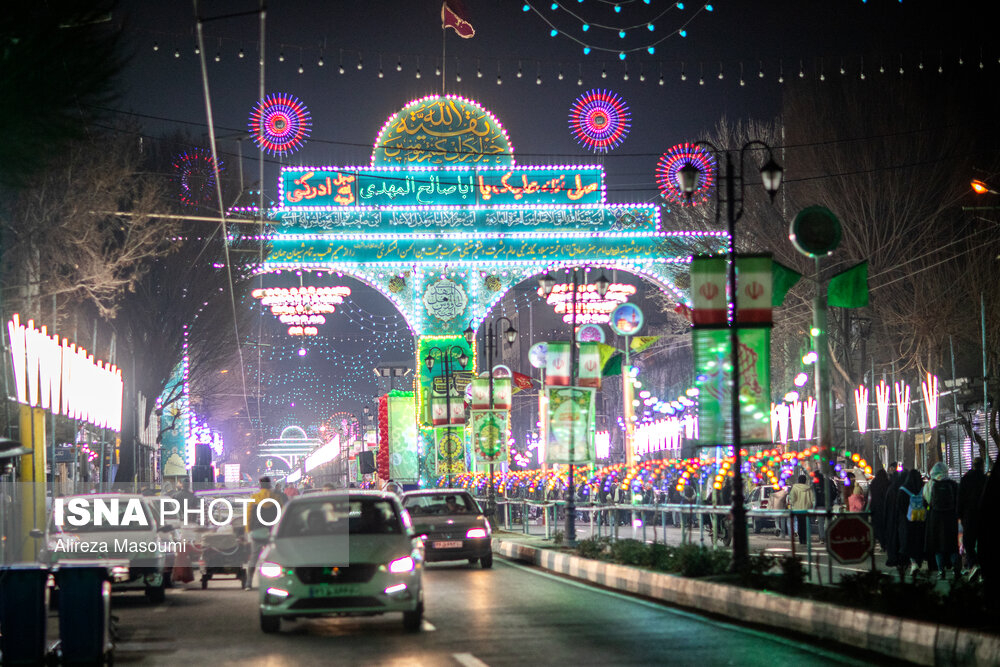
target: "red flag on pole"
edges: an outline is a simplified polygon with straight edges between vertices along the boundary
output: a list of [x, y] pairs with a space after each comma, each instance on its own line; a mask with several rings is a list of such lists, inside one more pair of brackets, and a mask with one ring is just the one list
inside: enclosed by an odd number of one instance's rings
[[532, 379], [531, 377], [515, 371], [513, 372], [514, 390], [514, 394], [518, 391], [532, 388]]
[[452, 28], [458, 36], [468, 39], [474, 36], [475, 31], [472, 25], [458, 14], [463, 13], [459, 7], [457, 12], [449, 4], [448, 0], [442, 3], [441, 15], [442, 25], [442, 29]]

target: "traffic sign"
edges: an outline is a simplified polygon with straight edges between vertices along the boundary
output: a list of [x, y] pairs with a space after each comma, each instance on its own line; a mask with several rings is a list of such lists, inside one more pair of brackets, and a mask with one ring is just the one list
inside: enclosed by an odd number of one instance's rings
[[871, 525], [864, 517], [851, 515], [835, 517], [827, 531], [826, 541], [828, 553], [841, 563], [845, 564], [862, 562], [870, 557], [873, 546], [873, 534]]

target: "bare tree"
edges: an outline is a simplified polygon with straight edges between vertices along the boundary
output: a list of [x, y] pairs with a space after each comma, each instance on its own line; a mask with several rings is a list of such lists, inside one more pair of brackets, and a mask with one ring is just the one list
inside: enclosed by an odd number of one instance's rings
[[54, 296], [65, 305], [90, 303], [102, 318], [114, 317], [122, 295], [134, 289], [146, 269], [145, 261], [170, 253], [176, 226], [153, 215], [164, 194], [162, 183], [141, 172], [143, 158], [137, 143], [124, 134], [112, 134], [76, 142], [70, 146], [64, 160], [19, 192], [10, 213], [3, 218], [5, 244], [3, 248], [4, 298], [9, 307], [36, 314]]

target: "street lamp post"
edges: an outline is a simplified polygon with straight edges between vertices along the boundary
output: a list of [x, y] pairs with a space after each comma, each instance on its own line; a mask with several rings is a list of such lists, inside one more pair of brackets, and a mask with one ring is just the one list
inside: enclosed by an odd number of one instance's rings
[[[432, 371], [435, 364], [435, 360], [439, 360], [442, 364], [445, 383], [445, 391], [448, 437], [448, 441], [450, 446], [452, 429], [451, 416], [451, 387], [454, 382], [452, 361], [458, 361], [463, 370], [467, 366], [469, 358], [461, 347], [456, 344], [446, 350], [436, 347], [431, 347], [424, 361], [428, 371]], [[451, 487], [452, 452], [449, 450], [446, 466], [447, 487]]]
[[[516, 339], [518, 332], [507, 317], [502, 316], [491, 321], [484, 329], [484, 346], [487, 360], [486, 364], [489, 386], [489, 409], [494, 410], [494, 354], [501, 355], [502, 347], [499, 326], [501, 322], [507, 322], [507, 328], [503, 333], [503, 339], [508, 345], [512, 345]], [[490, 479], [489, 484], [487, 506], [487, 514], [493, 522], [495, 514], [494, 463], [490, 461], [489, 466]], [[475, 332], [472, 328], [471, 323], [464, 333], [467, 342], [471, 345], [475, 338]]]
[[[729, 296], [732, 301], [729, 321], [731, 362], [731, 413], [734, 460], [733, 504], [732, 509], [734, 531], [733, 538], [733, 568], [738, 571], [744, 570], [749, 560], [749, 553], [742, 471], [741, 436], [739, 392], [740, 381], [736, 316], [736, 299], [737, 289], [735, 227], [743, 212], [745, 178], [743, 174], [745, 153], [749, 148], [758, 147], [768, 151], [768, 160], [760, 170], [763, 185], [772, 202], [781, 184], [783, 169], [774, 161], [772, 148], [762, 141], [754, 140], [745, 144], [739, 151], [739, 174], [736, 173], [733, 157], [734, 150], [721, 150], [708, 141], [698, 141], [695, 145], [704, 146], [718, 156], [725, 154], [725, 174], [715, 182], [717, 199], [721, 196], [720, 189], [724, 180], [729, 245], [728, 250], [728, 274]], [[688, 199], [698, 188], [701, 172], [694, 164], [690, 163], [677, 172], [680, 188]], [[738, 200], [735, 189], [737, 179], [740, 187]], [[717, 204], [715, 217], [718, 221], [720, 211]]]
[[[576, 546], [575, 513], [575, 483], [574, 479], [575, 467], [575, 425], [571, 424], [570, 429], [568, 480], [568, 493], [565, 538], [568, 546]], [[573, 287], [571, 301], [570, 373], [570, 387], [575, 387], [577, 382], [577, 364], [578, 360], [577, 337], [577, 298], [580, 286], [577, 267], [573, 267]], [[555, 280], [549, 273], [539, 279], [539, 285], [544, 297], [549, 297], [555, 284]], [[607, 293], [610, 283], [603, 274], [595, 283], [599, 295], [603, 297]]]

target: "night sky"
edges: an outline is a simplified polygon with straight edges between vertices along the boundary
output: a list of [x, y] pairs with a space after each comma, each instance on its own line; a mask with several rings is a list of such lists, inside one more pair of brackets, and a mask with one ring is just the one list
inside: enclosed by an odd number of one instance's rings
[[[770, 120], [780, 112], [782, 87], [801, 74], [808, 78], [856, 76], [863, 70], [875, 86], [881, 64], [887, 77], [909, 72], [976, 68], [984, 61], [983, 83], [996, 81], [997, 55], [981, 21], [969, 20], [984, 3], [962, 3], [960, 12], [939, 3], [887, 0], [813, 0], [779, 1], [720, 0], [711, 4], [632, 0], [562, 0], [554, 11], [551, 2], [526, 3], [466, 0], [464, 4], [477, 35], [465, 41], [449, 30], [443, 41], [438, 0], [354, 1], [269, 2], [265, 22], [266, 93], [287, 93], [302, 99], [312, 114], [312, 134], [305, 147], [282, 162], [295, 165], [368, 165], [375, 136], [387, 118], [415, 97], [442, 92], [442, 77], [434, 75], [445, 49], [445, 92], [473, 98], [495, 114], [509, 133], [519, 164], [604, 163], [610, 202], [659, 201], [653, 173], [659, 156], [677, 143], [696, 140], [712, 130], [721, 117]], [[377, 364], [412, 363], [412, 339], [401, 317], [384, 298], [352, 279], [323, 276], [312, 284], [348, 284], [356, 299], [330, 317], [304, 358], [296, 354], [302, 342], [288, 338], [272, 317], [275, 361], [284, 360], [270, 384], [266, 432], [273, 434], [293, 422], [313, 427], [340, 409], [360, 414], [362, 406], [389, 387], [370, 370]], [[122, 21], [132, 56], [114, 116], [134, 119], [152, 136], [184, 131], [195, 146], [207, 147], [206, 104], [196, 46], [194, 13], [190, 2], [123, 1], [116, 19]], [[204, 23], [210, 101], [220, 153], [230, 174], [237, 170], [241, 151], [246, 186], [257, 179], [259, 154], [247, 135], [247, 117], [259, 97], [259, 17], [254, 13]], [[595, 87], [621, 94], [632, 110], [631, 131], [623, 145], [604, 157], [581, 149], [567, 129], [568, 112], [577, 96]], [[254, 12], [257, 2], [201, 2], [204, 17]], [[264, 192], [274, 200], [280, 160], [265, 158]], [[504, 302], [507, 309], [529, 305], [524, 290]], [[297, 285], [298, 277], [287, 275], [273, 285]], [[535, 322], [539, 331], [561, 325], [553, 316], [551, 323]], [[566, 33], [592, 46], [589, 56]], [[602, 26], [627, 29], [624, 39]], [[617, 50], [636, 50], [621, 61]], [[592, 27], [583, 32], [581, 18]]]

